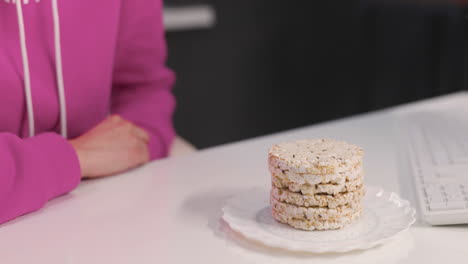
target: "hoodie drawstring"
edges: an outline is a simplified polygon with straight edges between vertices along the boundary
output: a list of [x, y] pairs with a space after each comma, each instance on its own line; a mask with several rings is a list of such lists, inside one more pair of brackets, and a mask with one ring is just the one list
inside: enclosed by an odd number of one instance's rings
[[29, 129], [29, 135], [30, 137], [34, 136], [35, 132], [34, 121], [34, 111], [32, 103], [31, 88], [30, 77], [28, 56], [26, 44], [24, 22], [22, 8], [22, 4], [20, 0], [16, 0], [16, 6], [19, 28], [20, 44], [21, 48], [22, 60], [24, 76], [24, 84], [26, 103], [28, 115]]
[[67, 123], [66, 102], [64, 84], [63, 76], [62, 55], [61, 51], [60, 24], [58, 8], [57, 4], [57, 0], [52, 0], [52, 6], [54, 25], [54, 39], [56, 67], [56, 75], [58, 91], [60, 108], [60, 115], [61, 133], [64, 138], [67, 138]]
[[[60, 24], [57, 0], [52, 0], [52, 10], [54, 25], [54, 41], [55, 53], [56, 75], [59, 99], [60, 113], [61, 135], [65, 138], [67, 138], [67, 125], [66, 102], [64, 84], [62, 60], [60, 37]], [[32, 100], [31, 87], [30, 72], [27, 48], [26, 43], [25, 27], [22, 9], [22, 0], [16, 0], [16, 7], [18, 20], [20, 41], [24, 78], [24, 86], [26, 101], [26, 105], [28, 114], [29, 136], [32, 137], [35, 135], [35, 131], [34, 110]]]

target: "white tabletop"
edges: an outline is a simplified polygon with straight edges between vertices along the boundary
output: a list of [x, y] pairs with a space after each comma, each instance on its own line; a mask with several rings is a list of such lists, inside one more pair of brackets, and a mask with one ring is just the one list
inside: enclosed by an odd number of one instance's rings
[[253, 186], [269, 186], [270, 179], [266, 164], [268, 148], [274, 143], [296, 139], [319, 137], [342, 139], [361, 146], [365, 149], [366, 184], [383, 186], [387, 190], [399, 192], [403, 197], [410, 198], [404, 166], [399, 166], [402, 155], [398, 155], [393, 131], [395, 122], [394, 111], [414, 107], [430, 107], [458, 103], [468, 103], [468, 93], [461, 93], [424, 102], [339, 120], [204, 150], [191, 155], [154, 162], [136, 170], [115, 177], [83, 182], [79, 188], [70, 194], [50, 202], [45, 209], [0, 226], [0, 262], [12, 264], [19, 263], [45, 263], [49, 264], [82, 263], [220, 263], [224, 264], [259, 263], [468, 263], [468, 225], [432, 227], [419, 223], [387, 244], [372, 249], [343, 254], [327, 254], [321, 255], [291, 253], [266, 247], [246, 240], [232, 231], [220, 220], [221, 208], [228, 197]]

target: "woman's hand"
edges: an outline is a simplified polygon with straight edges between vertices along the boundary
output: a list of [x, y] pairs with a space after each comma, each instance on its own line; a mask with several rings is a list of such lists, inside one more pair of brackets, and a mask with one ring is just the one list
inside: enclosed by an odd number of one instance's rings
[[69, 141], [74, 148], [78, 156], [83, 178], [91, 178], [105, 176], [125, 171], [132, 168], [136, 167], [149, 161], [149, 153], [148, 146], [149, 136], [146, 131], [117, 115], [113, 115], [103, 121], [86, 133], [81, 136]]

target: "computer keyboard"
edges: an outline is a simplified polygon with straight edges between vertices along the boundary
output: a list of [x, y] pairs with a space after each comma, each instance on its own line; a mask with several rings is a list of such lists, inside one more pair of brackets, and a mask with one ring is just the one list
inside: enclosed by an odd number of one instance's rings
[[418, 200], [423, 220], [432, 225], [438, 225], [468, 223], [468, 113], [459, 109], [448, 111], [439, 111], [411, 113], [404, 116], [401, 127], [403, 136], [406, 140], [404, 146], [408, 151], [416, 195]]

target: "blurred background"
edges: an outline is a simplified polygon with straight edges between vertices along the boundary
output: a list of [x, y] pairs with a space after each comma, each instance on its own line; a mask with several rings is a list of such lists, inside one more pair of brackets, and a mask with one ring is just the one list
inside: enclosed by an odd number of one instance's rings
[[356, 0], [334, 1], [224, 0], [165, 0], [164, 18], [169, 53], [168, 64], [177, 74], [177, 81], [174, 90], [178, 103], [175, 119], [175, 125], [178, 133], [199, 148], [203, 148], [366, 112], [439, 95], [467, 89], [468, 81], [467, 57], [468, 13], [464, 1], [388, 1]]

